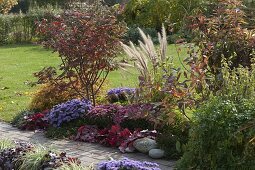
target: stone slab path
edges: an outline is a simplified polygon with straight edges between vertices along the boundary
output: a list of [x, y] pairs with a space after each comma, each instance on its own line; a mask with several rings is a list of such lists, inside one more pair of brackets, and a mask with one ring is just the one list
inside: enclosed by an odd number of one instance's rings
[[158, 160], [152, 159], [146, 155], [141, 153], [130, 153], [124, 154], [120, 153], [117, 149], [113, 148], [105, 147], [101, 145], [88, 143], [80, 142], [65, 140], [51, 140], [46, 138], [42, 132], [21, 131], [17, 129], [6, 123], [0, 122], [0, 139], [5, 139], [18, 140], [30, 142], [35, 144], [42, 145], [48, 148], [56, 149], [61, 152], [67, 152], [67, 156], [77, 157], [81, 160], [82, 164], [88, 166], [110, 158], [119, 159], [123, 157], [127, 157], [136, 160], [149, 161], [154, 162], [159, 164], [162, 170], [170, 170], [174, 169], [175, 161], [167, 160]]

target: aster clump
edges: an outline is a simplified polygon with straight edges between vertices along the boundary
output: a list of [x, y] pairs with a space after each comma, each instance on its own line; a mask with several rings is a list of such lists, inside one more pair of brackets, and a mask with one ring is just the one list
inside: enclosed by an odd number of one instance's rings
[[109, 102], [109, 103], [124, 102], [128, 101], [131, 98], [135, 95], [136, 90], [135, 88], [122, 87], [118, 88], [110, 89], [107, 93], [107, 98]]
[[91, 102], [88, 100], [84, 100], [74, 99], [64, 103], [54, 106], [51, 110], [47, 116], [49, 123], [55, 127], [59, 127], [65, 122], [69, 122], [73, 120], [77, 119], [84, 116], [90, 109], [91, 111], [92, 106]]
[[137, 161], [126, 158], [124, 158], [120, 160], [116, 160], [104, 161], [98, 164], [97, 169], [98, 170], [115, 170], [119, 169], [128, 170], [160, 170], [159, 165], [156, 163], [149, 162], [145, 161]]

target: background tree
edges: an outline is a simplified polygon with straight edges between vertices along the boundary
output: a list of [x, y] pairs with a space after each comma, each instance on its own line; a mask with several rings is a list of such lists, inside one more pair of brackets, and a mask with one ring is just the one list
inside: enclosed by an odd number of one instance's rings
[[159, 32], [161, 29], [162, 23], [168, 23], [175, 24], [177, 29], [181, 28], [180, 27], [180, 26], [187, 16], [191, 15], [195, 10], [200, 8], [201, 2], [201, 0], [181, 0], [183, 1], [177, 0], [130, 0], [127, 4], [125, 8], [123, 16], [128, 25], [134, 25], [134, 24], [140, 27], [145, 27], [156, 28]]

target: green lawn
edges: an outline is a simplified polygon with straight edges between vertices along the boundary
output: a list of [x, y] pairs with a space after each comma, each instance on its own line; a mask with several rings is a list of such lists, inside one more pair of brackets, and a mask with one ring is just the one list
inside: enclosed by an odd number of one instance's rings
[[[34, 81], [33, 75], [32, 74], [40, 70], [46, 66], [57, 66], [60, 62], [56, 54], [39, 46], [33, 45], [10, 45], [0, 47], [0, 100], [0, 120], [11, 121], [14, 116], [20, 111], [26, 109], [29, 103], [31, 98], [31, 94], [35, 89], [37, 87], [31, 87], [27, 85], [27, 82]], [[137, 85], [137, 77], [138, 73], [134, 69], [130, 69], [131, 74], [121, 70], [115, 71], [111, 73], [108, 78], [109, 86], [114, 87], [126, 86], [133, 87]], [[179, 59], [176, 55], [176, 50], [174, 45], [169, 45], [168, 54], [174, 56], [174, 64], [181, 67]], [[181, 53], [181, 61], [185, 56], [186, 53], [184, 49]]]

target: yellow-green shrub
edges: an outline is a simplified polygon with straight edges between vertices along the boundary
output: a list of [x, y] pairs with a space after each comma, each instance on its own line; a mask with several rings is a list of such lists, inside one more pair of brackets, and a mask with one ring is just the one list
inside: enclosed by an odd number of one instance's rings
[[18, 1], [16, 0], [0, 0], [0, 13], [1, 13], [5, 14], [9, 12], [13, 6], [18, 4]]
[[39, 110], [41, 111], [47, 109], [51, 109], [54, 105], [62, 103], [74, 98], [79, 98], [75, 90], [61, 88], [61, 86], [56, 84], [44, 84], [40, 86], [40, 87], [33, 95], [32, 100], [29, 106], [29, 109], [34, 110]]

